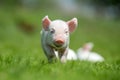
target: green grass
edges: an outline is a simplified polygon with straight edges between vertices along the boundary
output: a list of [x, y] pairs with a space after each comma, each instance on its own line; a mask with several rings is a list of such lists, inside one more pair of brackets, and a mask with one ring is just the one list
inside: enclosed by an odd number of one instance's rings
[[[95, 46], [93, 50], [99, 53], [105, 58], [105, 62], [101, 63], [93, 63], [78, 61], [72, 61], [65, 63], [67, 64], [62, 64], [58, 62], [50, 64], [48, 63], [46, 58], [41, 48], [40, 44], [40, 37], [39, 33], [41, 28], [41, 19], [48, 13], [46, 12], [33, 11], [19, 10], [8, 11], [6, 10], [1, 10], [0, 15], [0, 67], [0, 80], [119, 80], [120, 78], [120, 48], [120, 30], [120, 21], [116, 21], [99, 19], [95, 20], [96, 19], [90, 20], [77, 16], [79, 21], [79, 25], [76, 31], [72, 34], [71, 33], [71, 38], [70, 47], [75, 50], [75, 51], [85, 43], [90, 41], [90, 42], [94, 42]], [[15, 24], [16, 18], [22, 18], [32, 24], [34, 24], [38, 27], [36, 27], [36, 31], [32, 34], [24, 34], [26, 33], [20, 31]], [[59, 15], [53, 15], [51, 12], [49, 16], [53, 19], [60, 18], [64, 20], [68, 20], [72, 17], [62, 17]]]

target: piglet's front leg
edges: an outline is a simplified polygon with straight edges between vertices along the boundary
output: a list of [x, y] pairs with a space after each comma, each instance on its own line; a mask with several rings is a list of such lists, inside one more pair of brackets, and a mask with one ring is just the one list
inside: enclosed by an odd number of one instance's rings
[[43, 45], [43, 50], [46, 55], [48, 59], [49, 64], [50, 63], [57, 60], [55, 53], [52, 47], [47, 45]]
[[66, 63], [67, 60], [68, 48], [64, 48], [66, 49], [59, 50], [58, 53], [60, 60], [62, 63]]

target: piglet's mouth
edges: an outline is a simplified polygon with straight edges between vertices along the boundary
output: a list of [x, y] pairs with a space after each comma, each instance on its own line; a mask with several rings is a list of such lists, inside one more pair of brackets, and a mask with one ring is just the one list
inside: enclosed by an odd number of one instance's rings
[[62, 47], [62, 45], [54, 45], [57, 47]]
[[59, 48], [63, 47], [64, 44], [60, 44], [54, 43], [54, 47]]
[[57, 47], [61, 47], [65, 44], [61, 44], [55, 43], [53, 44]]

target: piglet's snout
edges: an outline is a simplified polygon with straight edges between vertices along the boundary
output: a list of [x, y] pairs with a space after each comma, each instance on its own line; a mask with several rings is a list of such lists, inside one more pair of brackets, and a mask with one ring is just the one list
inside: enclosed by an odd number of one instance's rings
[[58, 40], [57, 40], [54, 42], [61, 45], [64, 44], [64, 41], [60, 39]]
[[65, 42], [65, 38], [64, 40], [63, 36], [59, 36], [55, 38], [55, 44], [58, 45], [63, 45]]

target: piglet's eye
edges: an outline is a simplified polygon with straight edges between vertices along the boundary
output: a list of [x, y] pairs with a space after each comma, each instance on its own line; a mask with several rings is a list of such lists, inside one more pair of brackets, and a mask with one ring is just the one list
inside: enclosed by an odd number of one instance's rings
[[67, 35], [69, 33], [67, 29], [65, 32]]
[[55, 30], [52, 28], [50, 31], [50, 33], [55, 33]]

